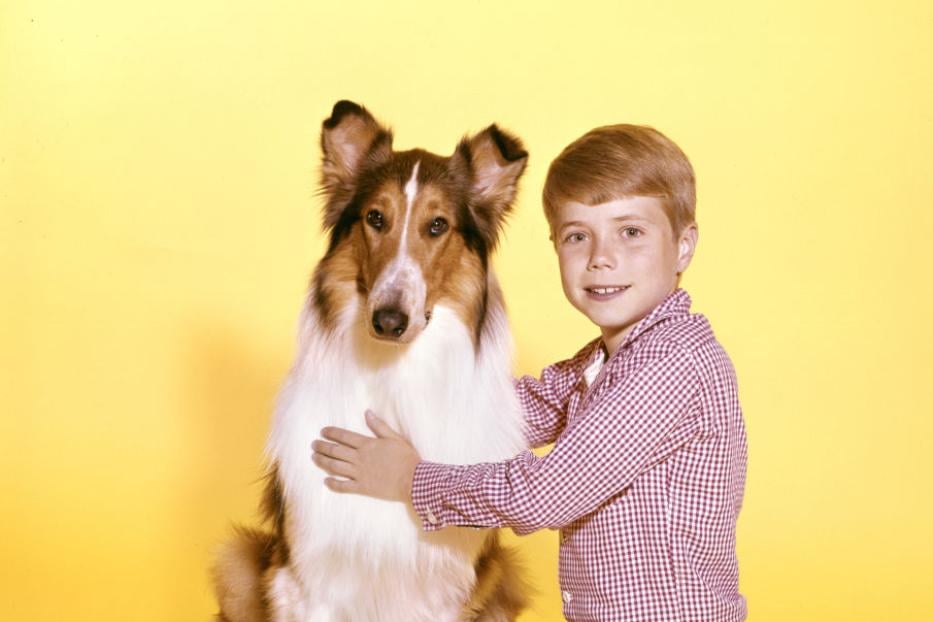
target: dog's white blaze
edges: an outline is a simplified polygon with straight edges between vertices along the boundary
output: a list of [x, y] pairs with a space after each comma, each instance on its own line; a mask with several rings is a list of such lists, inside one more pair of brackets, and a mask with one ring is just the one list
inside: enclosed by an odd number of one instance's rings
[[413, 259], [408, 251], [408, 234], [412, 217], [413, 207], [418, 191], [417, 177], [420, 165], [420, 160], [415, 163], [410, 177], [403, 188], [406, 199], [406, 210], [403, 219], [399, 244], [396, 254], [373, 284], [371, 299], [379, 305], [389, 301], [398, 302], [401, 308], [409, 317], [413, 329], [418, 329], [423, 322], [426, 284], [421, 266]]
[[456, 464], [496, 461], [511, 457], [524, 448], [523, 419], [511, 379], [511, 340], [503, 308], [491, 305], [486, 322], [491, 322], [478, 357], [475, 353], [471, 331], [452, 310], [436, 304], [432, 320], [413, 343], [400, 345], [372, 340], [366, 329], [366, 310], [355, 301], [343, 310], [333, 333], [318, 324], [311, 291], [301, 320], [298, 358], [279, 397], [266, 456], [277, 463], [289, 505], [290, 571], [302, 587], [302, 598], [311, 620], [319, 619], [318, 607], [326, 604], [329, 613], [320, 613], [320, 619], [399, 620], [456, 620], [459, 605], [467, 599], [475, 577], [474, 562], [487, 533], [463, 527], [423, 532], [418, 518], [408, 505], [330, 491], [322, 484], [326, 474], [310, 461], [310, 445], [324, 425], [335, 425], [370, 435], [362, 415], [368, 407], [409, 438], [425, 460]]
[[[414, 164], [411, 176], [404, 186], [403, 190], [406, 197], [406, 210], [403, 218], [401, 235], [397, 253], [390, 264], [385, 270], [385, 276], [378, 280], [393, 284], [403, 270], [410, 269], [413, 263], [408, 253], [407, 237], [413, 205], [418, 191], [417, 176], [420, 165], [420, 160]], [[415, 266], [420, 274], [420, 267], [416, 265]], [[374, 289], [379, 289], [378, 284]]]
[[414, 165], [411, 177], [406, 183], [404, 187], [404, 192], [406, 196], [406, 213], [401, 237], [400, 248], [400, 252], [407, 254], [407, 234], [411, 216], [412, 208], [418, 191], [417, 176], [420, 165], [420, 159]]

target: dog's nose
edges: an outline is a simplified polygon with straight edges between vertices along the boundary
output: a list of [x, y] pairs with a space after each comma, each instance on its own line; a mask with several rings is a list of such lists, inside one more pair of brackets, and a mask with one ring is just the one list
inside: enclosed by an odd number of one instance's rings
[[376, 334], [392, 337], [400, 337], [406, 330], [408, 323], [408, 316], [397, 309], [389, 308], [376, 310], [373, 316], [372, 323]]

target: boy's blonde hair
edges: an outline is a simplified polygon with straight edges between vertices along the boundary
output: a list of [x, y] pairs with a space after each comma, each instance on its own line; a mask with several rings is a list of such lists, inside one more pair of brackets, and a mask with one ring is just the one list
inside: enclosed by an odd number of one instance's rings
[[553, 233], [557, 225], [561, 206], [570, 201], [591, 205], [634, 196], [651, 196], [661, 198], [675, 240], [685, 227], [695, 222], [695, 178], [693, 170], [685, 154], [667, 137], [650, 127], [625, 124], [596, 127], [568, 145], [550, 165], [543, 191], [544, 211]]

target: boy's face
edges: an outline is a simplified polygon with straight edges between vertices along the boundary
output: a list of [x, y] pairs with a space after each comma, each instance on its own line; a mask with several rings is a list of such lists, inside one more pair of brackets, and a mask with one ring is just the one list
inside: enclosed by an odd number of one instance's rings
[[593, 205], [571, 202], [562, 205], [555, 233], [555, 241], [564, 292], [570, 302], [602, 330], [603, 339], [610, 354], [614, 353], [633, 327], [676, 288], [678, 274], [686, 269], [692, 257], [697, 239], [697, 225], [690, 225], [675, 239], [661, 199], [654, 197], [635, 196]]

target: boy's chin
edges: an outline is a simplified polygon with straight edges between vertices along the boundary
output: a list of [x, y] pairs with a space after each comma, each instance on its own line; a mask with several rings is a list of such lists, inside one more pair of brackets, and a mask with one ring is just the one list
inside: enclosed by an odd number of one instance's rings
[[617, 334], [631, 329], [644, 315], [640, 317], [634, 317], [638, 314], [633, 314], [631, 309], [617, 303], [613, 305], [606, 305], [600, 308], [593, 309], [593, 305], [589, 305], [587, 309], [581, 310], [591, 322], [599, 328], [604, 335], [611, 334]]
[[603, 312], [604, 313], [596, 313], [588, 315], [588, 319], [600, 329], [603, 334], [612, 334], [627, 330], [637, 322], [628, 321], [628, 318], [623, 318], [617, 313], [615, 314]]

